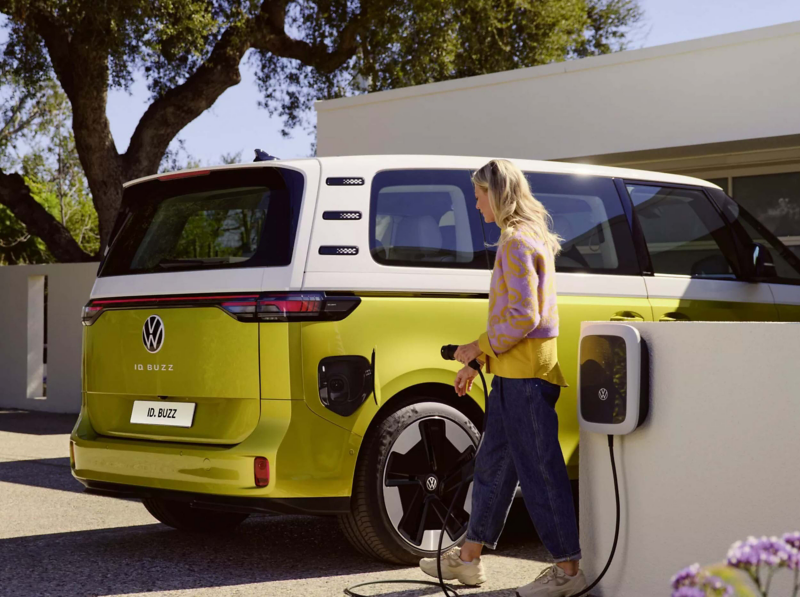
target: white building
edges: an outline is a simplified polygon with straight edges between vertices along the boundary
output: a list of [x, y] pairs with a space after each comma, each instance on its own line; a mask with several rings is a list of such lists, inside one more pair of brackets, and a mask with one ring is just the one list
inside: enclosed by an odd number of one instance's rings
[[628, 167], [692, 175], [714, 181], [767, 224], [787, 244], [800, 253], [800, 51], [800, 21], [787, 24], [637, 50], [318, 103], [318, 155], [397, 154], [452, 154], [559, 160]]

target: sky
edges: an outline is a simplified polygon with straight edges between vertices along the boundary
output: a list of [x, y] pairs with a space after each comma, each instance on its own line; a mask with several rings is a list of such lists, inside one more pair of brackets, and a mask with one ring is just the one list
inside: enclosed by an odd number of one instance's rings
[[[259, 94], [253, 73], [243, 66], [241, 83], [225, 92], [209, 110], [183, 129], [177, 137], [184, 140], [187, 153], [204, 164], [217, 164], [222, 154], [242, 152], [242, 161], [251, 161], [255, 147], [284, 159], [310, 156], [313, 135], [305, 131], [296, 131], [289, 140], [280, 136], [281, 122], [278, 117], [271, 118], [266, 111], [258, 107]], [[800, 20], [800, 0], [639, 0], [645, 14], [641, 27], [632, 35], [631, 49], [648, 47]], [[110, 93], [107, 113], [118, 150], [124, 152], [137, 123], [148, 105], [148, 92], [144, 83], [136, 82], [130, 92], [114, 91]]]

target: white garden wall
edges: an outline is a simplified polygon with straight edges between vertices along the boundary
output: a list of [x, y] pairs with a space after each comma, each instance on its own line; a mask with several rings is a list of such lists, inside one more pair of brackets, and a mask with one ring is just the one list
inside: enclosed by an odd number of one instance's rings
[[[0, 407], [66, 413], [79, 413], [81, 401], [81, 308], [88, 300], [98, 267], [98, 263], [0, 267]], [[47, 367], [43, 362], [43, 348], [45, 328], [44, 307], [45, 277], [47, 286]], [[46, 396], [43, 396], [43, 379], [46, 372], [47, 379]]]

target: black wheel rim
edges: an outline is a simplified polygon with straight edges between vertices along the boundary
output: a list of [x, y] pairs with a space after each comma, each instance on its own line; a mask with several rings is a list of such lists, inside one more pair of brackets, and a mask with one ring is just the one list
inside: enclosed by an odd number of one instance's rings
[[466, 429], [446, 417], [432, 416], [416, 420], [404, 430], [393, 443], [384, 468], [383, 491], [386, 512], [396, 532], [410, 545], [424, 551], [436, 551], [447, 510], [454, 504], [442, 543], [444, 549], [451, 547], [466, 533], [470, 512], [472, 482], [461, 482], [471, 472], [469, 464], [476, 452], [476, 442]]

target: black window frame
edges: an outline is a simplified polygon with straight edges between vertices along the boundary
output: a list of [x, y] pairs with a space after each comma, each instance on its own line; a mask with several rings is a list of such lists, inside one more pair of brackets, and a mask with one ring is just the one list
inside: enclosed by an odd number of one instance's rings
[[[697, 280], [736, 282], [747, 281], [747, 271], [742, 258], [741, 240], [731, 226], [729, 220], [708, 192], [710, 187], [695, 185], [630, 178], [620, 178], [618, 185], [619, 192], [623, 193], [632, 209], [633, 229], [638, 251], [643, 251], [642, 259], [647, 265], [644, 275], [649, 277], [660, 276], [670, 276], [687, 278]], [[729, 257], [718, 241], [717, 243], [723, 255], [727, 258], [732, 257], [735, 261], [731, 264], [735, 278], [707, 278], [682, 274], [660, 274], [654, 271], [652, 264], [652, 259], [640, 221], [627, 188], [628, 184], [647, 186], [657, 186], [663, 188], [671, 188], [698, 192], [706, 198], [712, 208], [720, 217], [724, 227], [730, 236], [734, 252]]]
[[[114, 225], [111, 242], [108, 251], [98, 268], [98, 277], [159, 274], [164, 273], [172, 274], [190, 271], [216, 271], [270, 267], [285, 267], [291, 265], [297, 241], [297, 232], [306, 186], [305, 172], [275, 165], [267, 167], [215, 170], [174, 178], [167, 174], [128, 187], [124, 190], [122, 205]], [[262, 232], [273, 231], [260, 242], [252, 257], [245, 261], [232, 263], [189, 265], [165, 269], [150, 268], [138, 270], [130, 270], [133, 253], [126, 259], [114, 253], [122, 248], [118, 244], [125, 241], [124, 233], [138, 210], [146, 208], [156, 209], [162, 202], [171, 198], [218, 189], [229, 189], [264, 186], [272, 190], [285, 190], [288, 194], [288, 203], [278, 204], [280, 220], [267, 216]], [[138, 237], [137, 248], [142, 239]]]

